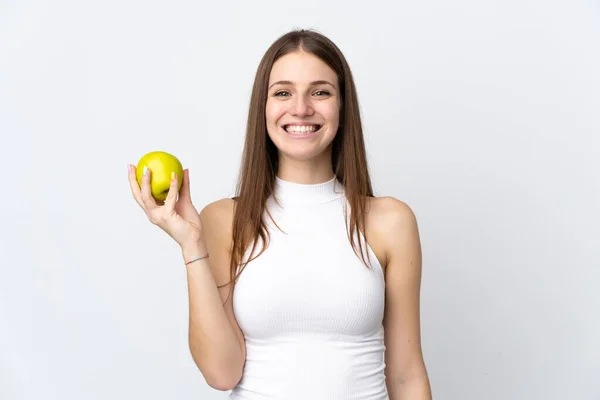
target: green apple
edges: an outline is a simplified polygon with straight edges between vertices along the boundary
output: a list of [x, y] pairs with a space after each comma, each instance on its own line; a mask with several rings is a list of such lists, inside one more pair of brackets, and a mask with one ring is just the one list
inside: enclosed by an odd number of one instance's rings
[[172, 173], [177, 174], [178, 184], [178, 191], [181, 187], [183, 179], [183, 170], [181, 162], [173, 155], [163, 151], [155, 151], [145, 154], [139, 161], [136, 168], [136, 179], [141, 188], [144, 166], [151, 170], [151, 192], [153, 197], [159, 201], [164, 201], [168, 194]]

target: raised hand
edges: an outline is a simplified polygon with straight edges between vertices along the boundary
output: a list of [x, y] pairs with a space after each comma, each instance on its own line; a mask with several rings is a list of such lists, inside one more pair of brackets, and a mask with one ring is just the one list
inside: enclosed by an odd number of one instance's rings
[[168, 234], [183, 248], [187, 246], [193, 246], [203, 242], [204, 238], [199, 214], [192, 203], [190, 193], [189, 170], [185, 169], [183, 173], [182, 186], [178, 193], [177, 188], [178, 178], [175, 173], [171, 178], [168, 195], [164, 202], [159, 202], [152, 197], [150, 184], [152, 171], [148, 168], [142, 178], [141, 188], [136, 179], [136, 166], [128, 165], [128, 176], [131, 189], [134, 198], [146, 214], [150, 222], [158, 226]]

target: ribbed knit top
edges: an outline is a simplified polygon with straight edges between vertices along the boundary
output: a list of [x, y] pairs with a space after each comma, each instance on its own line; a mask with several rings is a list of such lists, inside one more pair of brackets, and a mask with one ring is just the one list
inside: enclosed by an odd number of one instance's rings
[[247, 354], [242, 379], [230, 394], [230, 399], [241, 400], [381, 400], [388, 399], [385, 381], [384, 334], [382, 323], [384, 313], [385, 285], [382, 269], [370, 247], [371, 270], [367, 268], [351, 247], [346, 230], [344, 208], [348, 203], [341, 183], [335, 178], [320, 184], [297, 184], [277, 178], [274, 196], [268, 200], [267, 207], [282, 233], [265, 214], [271, 237], [266, 251], [244, 268], [234, 290], [233, 305], [236, 318], [244, 334]]

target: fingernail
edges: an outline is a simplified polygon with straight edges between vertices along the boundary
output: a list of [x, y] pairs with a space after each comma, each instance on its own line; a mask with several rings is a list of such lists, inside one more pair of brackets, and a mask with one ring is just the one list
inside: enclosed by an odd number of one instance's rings
[[175, 178], [175, 172], [171, 172], [171, 180], [174, 180]]
[[146, 174], [148, 170], [147, 166], [144, 166], [143, 171], [143, 175], [147, 175]]
[[128, 173], [131, 172], [131, 165], [129, 164], [127, 164], [127, 169]]

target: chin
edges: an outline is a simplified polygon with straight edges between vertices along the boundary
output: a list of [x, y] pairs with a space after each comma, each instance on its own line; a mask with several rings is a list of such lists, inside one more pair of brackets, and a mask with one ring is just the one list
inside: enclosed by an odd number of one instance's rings
[[[326, 155], [330, 156], [331, 145], [324, 148], [315, 148], [311, 146], [289, 146], [289, 144], [279, 149], [280, 156], [282, 156], [290, 160], [299, 161], [305, 162], [306, 161], [317, 159]], [[300, 147], [306, 147], [304, 148], [298, 148]]]
[[282, 156], [287, 159], [297, 161], [308, 161], [315, 158], [319, 155], [319, 152], [314, 152], [312, 151], [308, 152], [294, 151], [290, 151], [283, 149], [284, 150], [279, 150], [280, 157]]

